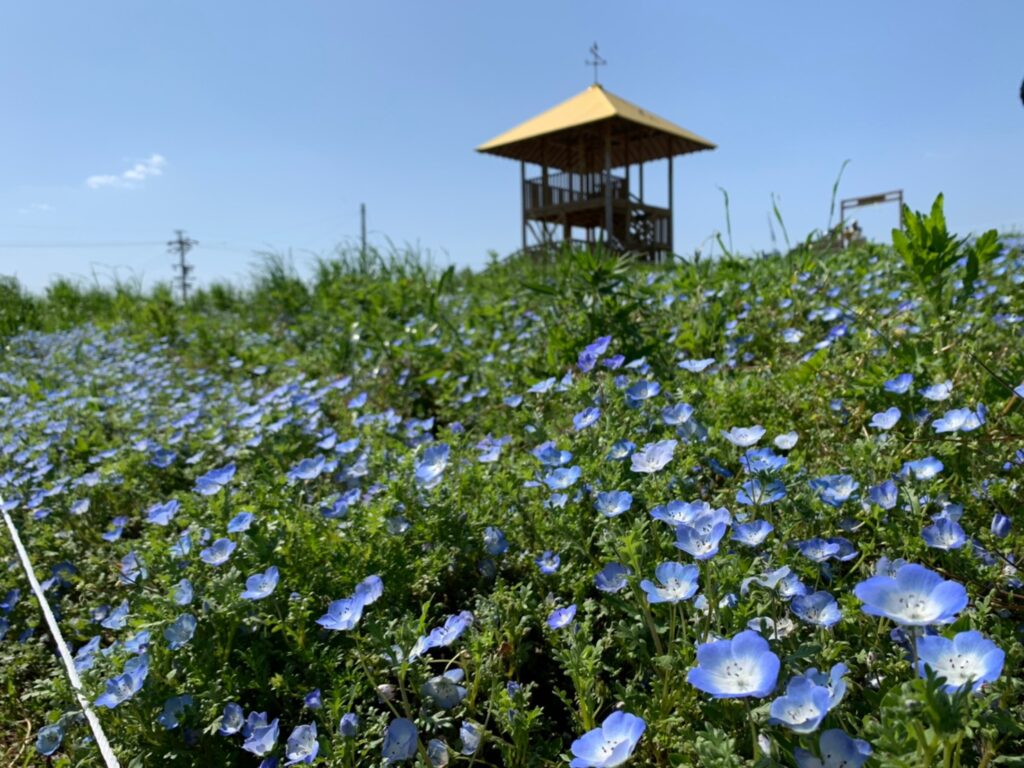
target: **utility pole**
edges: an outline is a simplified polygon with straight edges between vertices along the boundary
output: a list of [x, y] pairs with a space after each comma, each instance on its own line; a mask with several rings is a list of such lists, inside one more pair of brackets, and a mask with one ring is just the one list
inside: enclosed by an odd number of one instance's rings
[[168, 251], [173, 254], [177, 253], [179, 260], [177, 264], [172, 265], [179, 273], [180, 286], [183, 304], [188, 302], [188, 288], [192, 285], [188, 275], [195, 267], [186, 262], [186, 255], [198, 242], [190, 238], [185, 237], [184, 230], [175, 230], [175, 239], [167, 242]]
[[366, 207], [365, 203], [360, 203], [361, 229], [361, 257], [365, 260], [367, 252], [366, 216]]

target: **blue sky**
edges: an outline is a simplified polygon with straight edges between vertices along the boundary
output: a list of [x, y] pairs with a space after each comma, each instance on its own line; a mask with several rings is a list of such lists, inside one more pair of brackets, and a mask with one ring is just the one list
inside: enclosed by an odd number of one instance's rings
[[[291, 250], [298, 267], [359, 235], [359, 203], [367, 203], [371, 243], [416, 243], [439, 262], [480, 267], [491, 250], [508, 254], [519, 242], [518, 164], [473, 152], [473, 147], [588, 87], [587, 50], [595, 39], [610, 64], [600, 72], [605, 88], [718, 143], [718, 150], [683, 157], [676, 164], [676, 249], [688, 254], [725, 226], [720, 186], [729, 190], [734, 243], [738, 251], [771, 248], [768, 215], [774, 192], [793, 240], [827, 224], [831, 185], [843, 160], [851, 159], [839, 192], [847, 197], [903, 187], [912, 206], [923, 209], [944, 190], [950, 224], [960, 233], [992, 227], [1024, 227], [1024, 110], [1017, 95], [1024, 72], [1020, 43], [1024, 12], [1021, 0], [880, 2], [574, 2], [235, 2], [40, 2], [9, 4], [0, 29], [0, 270], [39, 290], [54, 276], [170, 278], [170, 260], [162, 245], [179, 226], [201, 242], [192, 255], [201, 280], [247, 276], [256, 249]], [[867, 234], [884, 238], [897, 217], [893, 206], [860, 213]]]

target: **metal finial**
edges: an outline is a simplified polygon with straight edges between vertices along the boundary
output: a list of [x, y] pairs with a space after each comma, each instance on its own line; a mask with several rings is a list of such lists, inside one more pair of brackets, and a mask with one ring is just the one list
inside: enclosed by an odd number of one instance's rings
[[593, 59], [584, 61], [586, 66], [592, 66], [594, 69], [594, 84], [599, 85], [598, 74], [598, 67], [607, 65], [607, 61], [598, 53], [598, 45], [596, 42], [590, 47], [589, 51]]

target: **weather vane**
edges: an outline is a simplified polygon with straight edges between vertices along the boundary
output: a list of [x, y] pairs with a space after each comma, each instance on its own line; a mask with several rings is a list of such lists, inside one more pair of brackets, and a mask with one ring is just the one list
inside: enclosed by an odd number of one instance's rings
[[598, 51], [598, 45], [596, 42], [590, 47], [589, 51], [593, 59], [584, 61], [586, 66], [593, 66], [594, 70], [594, 83], [595, 85], [599, 84], [598, 77], [598, 67], [607, 65], [607, 61], [602, 57], [600, 55]]

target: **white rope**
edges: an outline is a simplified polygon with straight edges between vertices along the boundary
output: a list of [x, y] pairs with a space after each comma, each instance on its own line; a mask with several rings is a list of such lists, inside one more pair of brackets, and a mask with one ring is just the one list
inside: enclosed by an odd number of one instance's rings
[[[31, 563], [12, 519], [6, 510], [3, 510], [3, 516], [27, 577], [41, 608], [51, 634], [54, 639], [76, 697], [87, 719], [107, 768], [120, 768], [120, 764], [113, 752], [97, 716], [82, 692], [82, 685], [69, 649], [64, 640], [50, 606], [36, 577]], [[0, 495], [0, 508], [5, 503]]]

